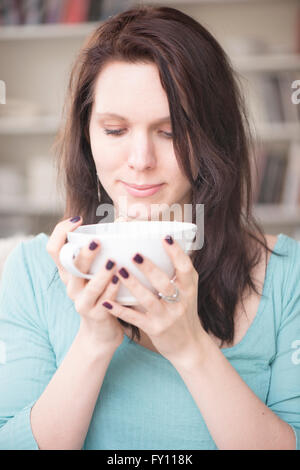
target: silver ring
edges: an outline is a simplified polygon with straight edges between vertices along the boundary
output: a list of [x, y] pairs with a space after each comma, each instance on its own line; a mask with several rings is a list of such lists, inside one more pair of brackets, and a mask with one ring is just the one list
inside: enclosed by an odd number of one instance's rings
[[170, 283], [174, 285], [175, 291], [171, 296], [166, 296], [160, 292], [158, 292], [158, 297], [168, 302], [175, 302], [179, 301], [179, 290], [177, 286], [175, 284], [175, 279], [171, 279], [170, 282]]

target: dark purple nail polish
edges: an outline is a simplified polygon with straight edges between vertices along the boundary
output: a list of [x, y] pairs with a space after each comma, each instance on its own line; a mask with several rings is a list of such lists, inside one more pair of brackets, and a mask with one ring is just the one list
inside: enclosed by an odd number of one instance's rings
[[141, 264], [144, 260], [142, 256], [137, 253], [134, 257], [133, 260], [138, 263]]
[[81, 217], [79, 216], [75, 216], [77, 217], [72, 217], [74, 218], [70, 219], [70, 222], [75, 223], [79, 221]]
[[108, 270], [111, 270], [115, 263], [110, 260], [109, 259], [106, 265], [106, 269]]
[[116, 284], [118, 281], [119, 279], [115, 274], [112, 279], [112, 283]]
[[167, 235], [165, 238], [165, 240], [168, 244], [172, 245], [170, 244], [174, 244], [172, 243], [174, 242], [172, 236]]
[[98, 244], [96, 242], [92, 241], [89, 245], [89, 249], [91, 250], [95, 250], [98, 246]]
[[119, 271], [119, 272], [123, 278], [128, 278], [129, 276], [129, 274], [125, 268], [121, 268]]
[[102, 305], [109, 309], [112, 309], [113, 307], [110, 303], [106, 302], [103, 302]]

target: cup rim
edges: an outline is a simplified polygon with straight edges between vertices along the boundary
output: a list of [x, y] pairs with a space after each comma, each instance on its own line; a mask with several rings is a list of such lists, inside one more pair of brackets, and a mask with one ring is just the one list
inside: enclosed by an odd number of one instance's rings
[[[130, 232], [115, 231], [109, 232], [105, 231], [105, 226], [110, 226], [118, 224], [119, 226], [123, 224], [130, 224], [130, 227], [138, 227], [138, 236], [148, 235], [149, 236], [161, 235], [161, 232], [167, 231], [171, 234], [181, 233], [189, 231], [193, 231], [196, 232], [197, 228], [196, 224], [188, 222], [170, 221], [132, 221], [128, 222], [123, 221], [115, 223], [116, 222], [108, 223], [88, 224], [79, 226], [73, 231], [67, 232], [72, 238], [80, 236], [90, 237], [93, 236], [100, 236], [106, 238], [114, 236], [121, 237], [127, 237], [129, 234], [131, 238], [135, 231], [130, 230]], [[151, 231], [147, 233], [147, 229], [143, 234], [143, 228], [150, 223], [156, 225], [160, 224], [159, 226], [161, 230], [151, 232]], [[103, 231], [101, 230], [98, 234], [96, 229], [93, 233], [93, 227], [98, 228], [100, 227], [104, 229]], [[89, 226], [89, 230], [85, 232], [84, 229]], [[176, 224], [180, 224], [177, 227]]]

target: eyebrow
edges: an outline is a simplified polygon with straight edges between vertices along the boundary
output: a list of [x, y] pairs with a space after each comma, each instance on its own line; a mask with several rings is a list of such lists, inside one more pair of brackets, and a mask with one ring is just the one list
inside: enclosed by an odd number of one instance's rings
[[[112, 117], [117, 118], [120, 120], [124, 121], [124, 122], [128, 120], [128, 119], [124, 117], [114, 113], [102, 113], [96, 112], [96, 115], [100, 117]], [[161, 118], [153, 122], [153, 124], [166, 122], [170, 122], [171, 120], [170, 116], [166, 116], [166, 117]]]

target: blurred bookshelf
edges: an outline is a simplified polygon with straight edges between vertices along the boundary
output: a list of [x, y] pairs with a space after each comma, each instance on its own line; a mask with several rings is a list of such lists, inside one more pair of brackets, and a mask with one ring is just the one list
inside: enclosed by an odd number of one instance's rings
[[[248, 4], [258, 4], [262, 2], [262, 0], [167, 0], [163, 1], [159, 0], [143, 0], [139, 3], [148, 4], [152, 4], [156, 5], [163, 4], [170, 6], [174, 6], [178, 8], [183, 5], [195, 6], [201, 6], [224, 5]], [[271, 3], [282, 2], [282, 0], [263, 0], [267, 3]], [[283, 0], [287, 2], [290, 0]]]
[[59, 127], [59, 116], [53, 115], [43, 115], [41, 116], [0, 116], [0, 135], [26, 135], [33, 134], [31, 135], [44, 134], [55, 134]]
[[[250, 111], [252, 129], [257, 143], [255, 159], [258, 165], [258, 178], [254, 177], [254, 210], [266, 233], [275, 234], [282, 232], [300, 239], [300, 105], [291, 103], [292, 83], [300, 79], [300, 15], [299, 2], [295, 0], [175, 0], [156, 1], [106, 0], [27, 0], [16, 2], [4, 0], [0, 3], [0, 79], [7, 84], [7, 103], [0, 107], [0, 237], [12, 235], [20, 228], [25, 233], [51, 232], [56, 219], [62, 215], [63, 202], [55, 198], [55, 176], [51, 146], [60, 124], [63, 100], [72, 63], [85, 40], [105, 19], [136, 4], [166, 5], [180, 9], [198, 20], [214, 34], [224, 48], [240, 78]], [[19, 10], [11, 7], [16, 4], [20, 5]]]
[[71, 24], [38, 24], [30, 25], [32, 24], [22, 25], [2, 25], [0, 31], [0, 41], [11, 40], [16, 40], [57, 39], [72, 38], [76, 37], [80, 38], [84, 38], [98, 26], [99, 26], [99, 22], [83, 22], [85, 23]]
[[273, 54], [250, 55], [238, 57], [231, 57], [234, 66], [241, 72], [279, 72], [283, 70], [298, 71], [300, 70], [300, 54], [293, 54], [289, 53], [283, 54]]

